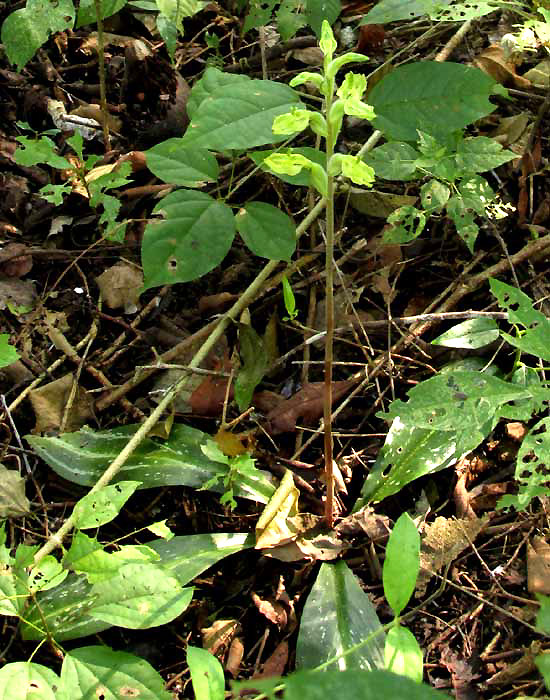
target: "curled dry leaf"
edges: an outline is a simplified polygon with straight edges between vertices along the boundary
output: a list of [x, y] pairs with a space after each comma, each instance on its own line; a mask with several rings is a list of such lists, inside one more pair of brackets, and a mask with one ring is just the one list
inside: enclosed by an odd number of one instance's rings
[[[36, 424], [32, 432], [36, 434], [48, 431], [57, 431], [61, 426], [65, 411], [70, 402], [74, 378], [73, 374], [68, 374], [63, 377], [31, 391], [29, 396], [36, 418]], [[93, 402], [88, 392], [79, 385], [72, 401], [65, 427], [65, 432], [72, 432], [77, 430], [85, 424], [93, 415], [92, 407]]]
[[252, 599], [256, 607], [261, 614], [278, 627], [279, 631], [285, 628], [288, 622], [288, 618], [285, 607], [280, 602], [268, 598], [266, 599], [261, 598], [260, 596], [253, 592], [252, 595]]
[[137, 304], [139, 297], [140, 291], [143, 286], [143, 274], [139, 269], [132, 265], [124, 263], [119, 263], [104, 271], [96, 280], [103, 299], [108, 308], [113, 309], [124, 308], [125, 313], [135, 313], [137, 310]]
[[231, 674], [235, 678], [238, 676], [244, 654], [244, 646], [241, 638], [237, 636], [232, 641], [230, 645], [225, 666], [225, 670]]
[[282, 640], [278, 645], [262, 666], [260, 671], [252, 677], [256, 679], [282, 676], [288, 662], [289, 651], [288, 642]]
[[538, 593], [546, 595], [550, 595], [550, 544], [546, 541], [544, 537], [535, 536], [527, 546], [527, 584], [529, 593]]
[[507, 58], [505, 52], [501, 46], [497, 45], [491, 45], [473, 60], [474, 65], [501, 84], [524, 90], [532, 87], [532, 83], [525, 78], [517, 74], [515, 65]]
[[30, 512], [30, 503], [25, 494], [25, 479], [20, 475], [18, 471], [7, 469], [4, 465], [0, 463], [0, 518], [19, 517]]
[[21, 243], [10, 243], [0, 250], [0, 274], [9, 277], [22, 277], [30, 272], [33, 266], [33, 262], [32, 255], [29, 254], [29, 250], [27, 246]]
[[0, 310], [8, 308], [15, 313], [26, 313], [33, 308], [37, 296], [33, 283], [29, 280], [22, 280], [15, 277], [0, 279]]

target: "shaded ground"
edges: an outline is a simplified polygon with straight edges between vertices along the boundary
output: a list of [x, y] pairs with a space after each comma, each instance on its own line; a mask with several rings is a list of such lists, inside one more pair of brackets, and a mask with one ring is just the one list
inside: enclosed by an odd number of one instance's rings
[[[3, 197], [0, 202], [1, 282], [11, 285], [0, 303], [30, 307], [26, 313], [0, 312], [2, 331], [9, 332], [23, 360], [1, 373], [1, 387], [20, 436], [36, 431], [54, 435], [67, 419], [104, 429], [135, 421], [154, 408], [153, 377], [112, 401], [112, 389], [131, 380], [138, 366], [151, 366], [158, 356], [202, 328], [242, 292], [264, 264], [237, 243], [221, 267], [193, 283], [148, 291], [138, 301], [138, 315], [98, 305], [97, 277], [120, 260], [140, 265], [139, 244], [146, 219], [157, 202], [158, 182], [145, 168], [135, 173], [133, 185], [117, 193], [123, 204], [120, 218], [132, 218], [124, 244], [97, 242], [97, 222], [84, 198], [74, 192], [55, 208], [35, 193], [54, 176], [50, 167], [20, 167], [12, 159], [21, 120], [38, 132], [52, 128], [45, 98], [61, 99], [68, 107], [97, 102], [99, 94], [94, 36], [89, 27], [52, 39], [19, 74], [3, 58], [0, 64], [0, 159]], [[413, 328], [391, 325], [386, 319], [426, 313], [497, 309], [488, 291], [486, 270], [510, 283], [512, 266], [524, 290], [545, 308], [547, 263], [547, 120], [531, 140], [514, 141], [520, 155], [530, 147], [536, 166], [515, 161], [488, 175], [492, 186], [519, 211], [493, 226], [483, 225], [473, 259], [446, 218], [433, 219], [420, 239], [409, 246], [382, 246], [379, 239], [386, 219], [360, 213], [340, 197], [337, 204], [338, 250], [337, 327], [335, 381], [344, 382], [369, 365], [368, 381], [343, 386], [335, 424], [335, 453], [346, 487], [338, 496], [340, 517], [348, 517], [368, 470], [383, 443], [388, 425], [374, 415], [448, 362], [471, 353], [433, 347], [428, 342], [454, 323], [433, 318]], [[405, 508], [427, 517], [488, 518], [481, 532], [449, 559], [445, 587], [433, 578], [415, 604], [427, 603], [408, 622], [425, 652], [425, 681], [460, 698], [504, 698], [545, 693], [532, 661], [534, 607], [527, 586], [527, 543], [547, 533], [547, 514], [539, 504], [524, 514], [495, 512], [496, 498], [513, 489], [514, 458], [524, 433], [522, 426], [501, 424], [472, 457], [451, 468], [416, 481], [376, 506], [376, 514], [395, 520]], [[216, 651], [227, 664], [229, 647], [237, 657], [234, 675], [243, 679], [262, 669], [281, 674], [293, 669], [297, 619], [315, 577], [317, 563], [306, 558], [288, 563], [250, 550], [228, 559], [198, 578], [193, 603], [180, 620], [144, 634], [114, 628], [100, 635], [101, 642], [142, 655], [161, 671], [177, 697], [191, 697], [184, 652], [187, 643], [201, 644], [201, 632], [216, 620], [238, 619], [240, 630]], [[186, 85], [198, 79], [209, 59], [230, 70], [262, 77], [255, 32], [240, 40], [239, 18], [214, 4], [186, 23], [187, 41], [179, 43], [173, 68], [160, 41], [127, 9], [105, 24], [108, 31], [127, 39], [108, 44], [108, 102], [119, 121], [107, 163], [183, 132]], [[278, 359], [260, 388], [287, 398], [309, 382], [322, 381], [322, 344], [303, 345], [306, 338], [323, 329], [323, 249], [321, 232], [315, 225], [307, 238], [300, 240], [293, 286], [305, 328], [280, 320], [285, 314], [277, 278], [250, 309], [253, 326], [263, 334], [268, 319], [276, 312]], [[248, 432], [258, 465], [280, 477], [285, 467], [292, 469], [301, 493], [301, 512], [323, 514], [323, 441], [317, 430], [323, 407], [319, 400], [306, 415], [287, 405], [267, 421], [268, 404], [241, 420], [238, 430]], [[111, 538], [124, 536], [151, 521], [167, 518], [175, 534], [252, 531], [262, 506], [242, 500], [234, 513], [222, 507], [216, 495], [179, 486], [137, 493], [112, 527]], [[38, 542], [59, 527], [84, 490], [58, 477], [31, 452], [27, 494], [33, 503], [33, 518], [11, 520], [13, 542]], [[400, 61], [433, 59], [458, 28], [444, 23], [429, 38], [422, 38], [429, 24], [396, 23], [387, 31], [362, 36], [361, 50], [373, 57], [369, 72], [402, 50]], [[341, 535], [344, 557], [373, 599], [383, 622], [391, 618], [383, 597], [380, 573], [385, 543], [350, 525]], [[78, 366], [81, 385], [94, 401], [90, 415], [62, 417], [67, 395], [59, 390], [39, 405], [18, 399], [32, 380], [41, 376], [44, 383], [64, 376]], [[175, 418], [214, 435], [220, 424], [228, 378], [219, 377], [200, 387]], [[533, 125], [545, 91], [522, 82], [508, 70], [512, 101], [496, 98], [497, 112], [477, 127], [488, 134], [505, 118], [523, 113]], [[450, 58], [468, 64], [518, 20], [512, 15], [497, 13], [476, 22]], [[308, 204], [304, 189], [291, 188], [258, 172], [238, 195], [244, 200], [258, 196], [283, 205], [299, 222]], [[269, 78], [286, 81], [316, 56], [289, 52], [289, 48], [315, 46], [315, 37], [304, 36], [267, 52]], [[5, 662], [29, 658], [33, 646], [18, 639], [10, 621], [4, 622]], [[4, 417], [3, 463], [22, 466], [15, 431]], [[210, 369], [229, 372], [237, 334], [230, 328]], [[372, 131], [349, 123], [341, 144], [353, 153]], [[381, 191], [417, 195], [418, 183], [379, 183]], [[33, 658], [51, 667], [59, 663], [46, 645]], [[151, 50], [145, 61], [137, 60], [135, 38], [141, 38]], [[522, 74], [545, 54], [541, 46], [518, 69]], [[205, 44], [205, 30], [220, 38], [218, 52]], [[77, 345], [96, 325], [98, 329], [90, 349]], [[80, 352], [71, 363], [59, 334]], [[361, 10], [348, 6], [345, 18], [350, 27]], [[239, 416], [234, 403], [228, 403], [226, 422]], [[534, 243], [526, 224], [534, 224], [542, 242]], [[496, 362], [506, 370], [512, 360], [502, 352]], [[89, 151], [103, 154], [103, 144], [93, 141]], [[487, 362], [499, 348], [490, 347], [482, 352]], [[251, 168], [239, 163], [239, 176]]]

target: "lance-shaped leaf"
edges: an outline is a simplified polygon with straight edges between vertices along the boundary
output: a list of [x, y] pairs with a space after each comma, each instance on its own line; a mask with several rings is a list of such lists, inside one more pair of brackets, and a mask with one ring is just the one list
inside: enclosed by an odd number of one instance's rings
[[499, 329], [495, 319], [479, 317], [477, 318], [469, 319], [454, 326], [450, 329], [433, 340], [431, 344], [449, 347], [476, 349], [487, 345], [496, 340], [499, 336]]
[[[210, 459], [201, 448], [212, 442], [211, 437], [203, 432], [177, 423], [166, 441], [148, 438], [144, 440], [123, 466], [114, 481], [141, 481], [140, 489], [159, 486], [180, 485], [201, 488], [211, 479], [217, 478], [217, 482], [210, 489], [218, 493], [224, 490], [219, 485], [229, 470], [229, 465]], [[27, 436], [28, 442], [56, 473], [70, 481], [83, 485], [92, 486], [127, 443], [140, 426], [130, 425], [114, 429], [96, 432], [88, 428], [54, 437]], [[234, 485], [235, 495], [266, 504], [275, 490], [271, 474], [257, 469], [254, 474], [241, 474]]]
[[[322, 563], [317, 578], [306, 602], [302, 616], [297, 644], [296, 661], [298, 667], [304, 669], [314, 668], [338, 655], [337, 661], [330, 665], [328, 670], [365, 669], [383, 668], [385, 636], [374, 607], [367, 594], [363, 591], [354, 575], [342, 560], [334, 564]], [[350, 652], [353, 646], [365, 642], [359, 649]]]

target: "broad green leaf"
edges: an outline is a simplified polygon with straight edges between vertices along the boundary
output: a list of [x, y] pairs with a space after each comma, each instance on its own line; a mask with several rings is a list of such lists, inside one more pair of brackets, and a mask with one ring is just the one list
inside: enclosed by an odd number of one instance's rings
[[495, 341], [499, 336], [499, 329], [495, 319], [479, 317], [477, 318], [469, 319], [456, 325], [433, 340], [431, 344], [449, 347], [475, 349], [483, 347]]
[[473, 254], [476, 239], [479, 232], [479, 226], [475, 223], [473, 214], [461, 196], [455, 195], [448, 201], [446, 209], [447, 213], [455, 225], [458, 234], [463, 240], [471, 254]]
[[419, 569], [420, 537], [416, 525], [406, 512], [399, 517], [394, 526], [387, 544], [383, 569], [383, 580], [384, 594], [396, 617], [400, 615], [407, 604], [414, 591]]
[[193, 595], [193, 588], [182, 588], [177, 578], [164, 571], [158, 564], [148, 563], [124, 564], [113, 577], [92, 586], [92, 594], [99, 598], [89, 614], [94, 618], [110, 624], [132, 629], [147, 629], [165, 624], [176, 618], [188, 607]]
[[142, 245], [142, 262], [144, 274], [144, 290], [158, 286], [194, 280], [212, 270], [224, 259], [230, 248], [235, 234], [235, 225], [232, 210], [225, 204], [202, 192], [187, 190], [178, 190], [166, 196], [154, 209], [152, 213], [164, 215], [164, 220], [150, 222], [145, 229]]
[[11, 364], [17, 361], [19, 357], [19, 355], [15, 348], [9, 343], [10, 335], [5, 333], [0, 333], [0, 368]]
[[323, 20], [325, 20], [331, 25], [336, 21], [341, 11], [341, 0], [306, 0], [306, 15], [309, 26], [313, 29], [317, 37], [321, 37], [321, 31]]
[[9, 663], [0, 668], [0, 699], [5, 700], [64, 700], [64, 696], [58, 692], [61, 685], [60, 679], [50, 668], [30, 661]]
[[[85, 577], [70, 574], [68, 578], [54, 590], [37, 594], [36, 601], [25, 613], [25, 620], [22, 624], [23, 639], [36, 640], [44, 638], [43, 626], [44, 620], [52, 637], [58, 641], [73, 639], [94, 634], [110, 627], [109, 623], [91, 617], [95, 607], [101, 604], [95, 588], [87, 582]], [[161, 558], [156, 564], [178, 580], [180, 586], [185, 586], [202, 572], [225, 557], [254, 545], [254, 536], [237, 533], [218, 533], [175, 537], [169, 541], [161, 539], [148, 543], [147, 547], [156, 552]], [[3, 577], [0, 577], [0, 586], [4, 585]]]
[[517, 154], [503, 149], [501, 145], [493, 139], [479, 136], [478, 137], [463, 139], [459, 144], [456, 157], [458, 166], [463, 172], [478, 173], [482, 173], [498, 167], [503, 164], [517, 158]]
[[[296, 662], [298, 668], [307, 669], [314, 668], [335, 656], [340, 656], [329, 668], [343, 671], [347, 669], [372, 669], [384, 667], [383, 653], [385, 637], [382, 627], [375, 610], [367, 594], [363, 591], [354, 575], [342, 560], [334, 564], [322, 563], [316, 580], [304, 606], [297, 643]], [[357, 644], [370, 639], [361, 648], [344, 656], [342, 654]]]
[[141, 484], [136, 481], [121, 481], [115, 484], [108, 485], [98, 491], [89, 493], [77, 502], [72, 513], [75, 520], [75, 527], [81, 529], [96, 528], [109, 522], [117, 516], [128, 499]]
[[241, 365], [235, 381], [235, 398], [240, 411], [248, 410], [254, 390], [263, 378], [269, 366], [269, 361], [263, 340], [249, 324], [239, 324], [239, 350], [241, 361]]
[[164, 681], [158, 672], [145, 660], [126, 652], [115, 651], [105, 646], [90, 646], [74, 649], [65, 655], [61, 671], [61, 680], [64, 692], [72, 700], [91, 700], [100, 696], [102, 700], [118, 700], [122, 697], [135, 698], [142, 700], [171, 700], [173, 695], [164, 689]]
[[8, 15], [2, 25], [0, 37], [1, 41], [4, 46], [8, 60], [21, 70], [37, 51], [49, 38], [51, 34], [73, 27], [75, 15], [75, 9], [71, 0], [27, 0], [26, 5]]
[[[115, 481], [141, 481], [140, 489], [160, 486], [179, 485], [201, 488], [210, 479], [218, 476], [221, 480], [228, 472], [229, 468], [227, 464], [214, 461], [205, 456], [202, 447], [211, 443], [211, 437], [201, 431], [182, 424], [178, 424], [173, 427], [169, 440], [163, 441], [156, 439], [145, 439], [129, 458], [116, 477]], [[128, 425], [119, 428], [97, 432], [88, 428], [54, 437], [27, 436], [28, 441], [36, 452], [42, 457], [57, 474], [74, 483], [91, 486], [95, 483], [137, 430], [140, 425]], [[271, 475], [258, 469], [255, 475], [243, 476], [235, 486], [235, 495], [264, 503], [268, 502], [275, 489]], [[211, 489], [217, 492], [224, 490], [217, 485]]]
[[23, 136], [20, 136], [15, 139], [21, 144], [22, 148], [18, 148], [15, 153], [15, 160], [19, 165], [28, 166], [32, 166], [40, 163], [44, 163], [59, 169], [71, 169], [71, 164], [67, 159], [57, 154], [57, 148], [54, 142], [48, 136], [43, 136], [37, 139]]
[[485, 431], [479, 430], [473, 437], [465, 431], [459, 433], [450, 431], [434, 430], [417, 427], [414, 423], [404, 422], [399, 418], [395, 418], [388, 433], [386, 440], [363, 486], [360, 498], [354, 506], [354, 511], [372, 502], [378, 502], [389, 496], [397, 493], [408, 484], [424, 475], [435, 473], [450, 466], [467, 453], [478, 446], [491, 429], [491, 424], [485, 425]]
[[213, 99], [220, 89], [224, 87], [233, 87], [237, 85], [249, 85], [250, 79], [247, 75], [227, 73], [213, 67], [208, 67], [199, 81], [192, 88], [187, 104], [187, 112], [190, 119], [192, 119], [203, 101], [209, 98]]
[[[97, 24], [97, 19], [94, 0], [80, 0], [76, 25], [77, 28], [89, 24]], [[127, 0], [101, 0], [100, 4], [102, 16], [104, 18], [110, 17], [125, 6]]]
[[434, 13], [440, 8], [450, 4], [453, 0], [380, 0], [363, 18], [360, 24], [384, 24], [401, 20], [410, 20], [423, 15]]
[[419, 130], [434, 135], [445, 135], [462, 129], [469, 124], [493, 112], [496, 107], [488, 99], [498, 88], [494, 80], [476, 68], [448, 62], [423, 61], [400, 66], [383, 78], [369, 94], [369, 102], [376, 114], [373, 125], [382, 131], [388, 139], [416, 142]]
[[286, 136], [277, 136], [272, 133], [273, 118], [290, 111], [293, 106], [300, 106], [299, 96], [293, 89], [281, 83], [267, 80], [248, 80], [220, 86], [209, 99], [204, 99], [196, 110], [183, 139], [186, 147], [195, 148], [204, 148], [216, 151], [226, 151], [232, 149], [247, 149], [284, 140]]
[[254, 254], [267, 259], [289, 261], [296, 248], [296, 229], [295, 225], [288, 215], [272, 205], [262, 202], [254, 201], [248, 203], [235, 215], [236, 228], [247, 246]]
[[416, 683], [421, 683], [423, 676], [423, 654], [418, 642], [410, 630], [405, 627], [399, 625], [391, 628], [387, 634], [385, 648], [385, 659], [387, 670], [409, 678]]
[[244, 689], [250, 689], [246, 696], [263, 692], [271, 700], [277, 697], [275, 690], [280, 685], [284, 685], [283, 700], [448, 700], [448, 696], [435, 690], [428, 685], [416, 683], [410, 679], [385, 670], [364, 671], [353, 669], [354, 670], [328, 671], [321, 673], [314, 671], [300, 671], [283, 678], [256, 679], [232, 684], [235, 696]]
[[550, 417], [545, 417], [533, 426], [522, 442], [517, 455], [515, 477], [519, 487], [517, 495], [507, 495], [501, 498], [498, 503], [499, 508], [513, 507], [519, 511], [525, 510], [536, 496], [547, 497], [550, 489], [550, 471], [549, 467], [550, 461]]
[[537, 593], [535, 593], [537, 599], [540, 605], [540, 607], [536, 617], [536, 625], [538, 630], [545, 635], [550, 635], [550, 596]]
[[223, 668], [217, 658], [209, 650], [187, 645], [187, 662], [191, 675], [191, 679], [195, 698], [202, 700], [224, 700], [225, 694], [225, 680]]
[[546, 361], [550, 361], [550, 320], [540, 311], [534, 309], [532, 300], [522, 291], [495, 279], [489, 279], [492, 294], [496, 297], [499, 305], [502, 309], [508, 312], [509, 321], [514, 324], [520, 324], [526, 330], [518, 337], [501, 332], [501, 336], [509, 342], [512, 346], [516, 347], [523, 352], [531, 354]]
[[[326, 155], [319, 150], [309, 147], [291, 149], [293, 153], [299, 155], [311, 162], [315, 163], [322, 167], [326, 165]], [[293, 185], [302, 186], [311, 186], [310, 172], [306, 170], [302, 170], [296, 174], [290, 175], [278, 172], [277, 175], [283, 181]], [[250, 158], [266, 172], [273, 172], [269, 167], [263, 164], [266, 158], [267, 158], [276, 152], [270, 149], [251, 152], [247, 154]]]
[[181, 138], [172, 138], [158, 144], [145, 152], [148, 170], [165, 182], [190, 187], [200, 187], [206, 182], [216, 181], [219, 173], [218, 163], [214, 155], [207, 150], [193, 149], [185, 149]]
[[25, 494], [25, 479], [20, 475], [19, 471], [12, 469], [8, 469], [0, 462], [0, 518], [16, 517], [20, 517], [30, 512], [30, 502]]
[[374, 169], [376, 176], [387, 180], [395, 180], [404, 181], [412, 179], [417, 175], [416, 161], [420, 155], [412, 146], [404, 142], [397, 141], [386, 143], [374, 149], [369, 153], [363, 156], [363, 160]]
[[500, 416], [500, 409], [509, 402], [530, 396], [528, 390], [484, 373], [472, 371], [455, 371], [437, 375], [414, 386], [408, 393], [409, 400], [406, 404], [400, 400], [393, 401], [387, 414], [377, 414], [386, 419], [398, 417], [403, 421], [421, 428], [462, 432], [484, 439], [486, 425], [495, 423]]

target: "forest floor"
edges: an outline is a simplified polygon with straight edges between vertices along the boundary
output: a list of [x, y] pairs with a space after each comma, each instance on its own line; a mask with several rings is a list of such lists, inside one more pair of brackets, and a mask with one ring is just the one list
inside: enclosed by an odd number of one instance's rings
[[[423, 234], [410, 245], [382, 244], [388, 202], [370, 200], [366, 214], [341, 194], [337, 197], [336, 304], [334, 455], [341, 474], [337, 497], [337, 529], [307, 549], [247, 550], [223, 560], [196, 579], [192, 605], [172, 623], [142, 632], [114, 627], [90, 639], [66, 642], [64, 648], [98, 641], [146, 657], [162, 675], [175, 697], [191, 697], [185, 658], [185, 644], [202, 645], [207, 630], [232, 620], [214, 650], [231, 679], [293, 671], [300, 614], [321, 561], [342, 557], [367, 591], [383, 623], [391, 617], [382, 592], [381, 567], [388, 526], [406, 509], [426, 528], [436, 520], [450, 529], [456, 520], [476, 522], [469, 542], [445, 552], [439, 580], [434, 577], [410, 603], [419, 609], [406, 621], [424, 650], [425, 682], [460, 699], [542, 697], [546, 691], [532, 658], [550, 645], [534, 633], [535, 592], [550, 592], [547, 501], [536, 500], [522, 513], [497, 510], [497, 498], [514, 490], [515, 458], [528, 425], [502, 420], [474, 453], [443, 470], [421, 477], [363, 513], [361, 523], [350, 515], [366, 476], [386, 438], [389, 426], [378, 414], [451, 361], [475, 356], [508, 370], [514, 358], [494, 344], [480, 350], [454, 350], [429, 343], [457, 322], [439, 316], [442, 312], [499, 311], [483, 272], [514, 285], [516, 279], [541, 310], [547, 309], [549, 244], [534, 245], [533, 230], [543, 239], [550, 225], [547, 115], [529, 140], [546, 92], [523, 75], [547, 54], [543, 45], [524, 54], [520, 66], [486, 50], [521, 22], [513, 13], [498, 11], [475, 21], [446, 59], [497, 71], [512, 99], [494, 96], [495, 111], [469, 131], [490, 135], [509, 117], [501, 142], [519, 157], [485, 176], [513, 213], [493, 224], [482, 221], [473, 257], [445, 216], [431, 218]], [[146, 221], [166, 189], [145, 167], [135, 172], [130, 185], [115, 191], [122, 204], [119, 220], [130, 219], [124, 243], [100, 240], [97, 216], [77, 191], [55, 206], [36, 193], [61, 174], [46, 165], [21, 166], [13, 158], [23, 121], [40, 134], [54, 127], [46, 105], [49, 97], [89, 117], [99, 101], [97, 35], [91, 26], [54, 35], [20, 73], [0, 57], [0, 330], [9, 334], [22, 359], [0, 371], [0, 390], [10, 411], [0, 410], [4, 465], [22, 470], [33, 516], [9, 519], [11, 541], [41, 544], [64, 520], [86, 489], [60, 477], [31, 450], [26, 451], [27, 474], [18, 435], [53, 435], [81, 428], [108, 429], [143, 420], [156, 406], [155, 398], [170, 381], [162, 368], [133, 383], [139, 368], [157, 365], [158, 357], [199, 332], [237, 299], [265, 263], [236, 241], [224, 263], [194, 282], [151, 289], [135, 300], [117, 275], [140, 268], [140, 243]], [[260, 401], [232, 427], [261, 468], [280, 478], [288, 468], [294, 475], [302, 512], [321, 517], [324, 510], [322, 403], [323, 341], [304, 342], [324, 329], [323, 227], [317, 222], [299, 242], [292, 280], [300, 322], [286, 321], [280, 279], [275, 273], [248, 311], [257, 333], [271, 332], [272, 366], [259, 387], [272, 403]], [[128, 7], [106, 21], [107, 100], [112, 118], [112, 148], [103, 163], [133, 152], [132, 163], [149, 147], [184, 132], [187, 92], [209, 65], [261, 79], [260, 47], [255, 30], [241, 37], [242, 15], [213, 3], [185, 22], [185, 37], [179, 39], [172, 64], [150, 18]], [[138, 491], [106, 531], [106, 538], [147, 541], [143, 534], [128, 536], [151, 521], [165, 520], [176, 535], [252, 532], [264, 505], [240, 498], [234, 511], [220, 504], [219, 494], [174, 485]], [[356, 31], [359, 18], [370, 8], [347, 2], [334, 30], [353, 29], [351, 48], [367, 54], [366, 75], [400, 55], [396, 63], [435, 59], [461, 26], [450, 22], [433, 27], [427, 19]], [[207, 364], [213, 375], [193, 375], [193, 390], [179, 400], [172, 418], [213, 435], [240, 415], [228, 387], [237, 347], [237, 329], [230, 326]], [[299, 70], [316, 70], [321, 62], [316, 40], [305, 27], [297, 38], [266, 47], [267, 78], [287, 83]], [[261, 194], [300, 221], [314, 201], [311, 194], [257, 170], [238, 195], [244, 202]], [[4, 662], [28, 659], [36, 643], [21, 641], [13, 619], [3, 618]], [[341, 145], [353, 154], [372, 133], [372, 127], [346, 121]], [[375, 191], [418, 198], [420, 182], [376, 182]], [[98, 277], [111, 273], [104, 288], [122, 286], [123, 300], [99, 303]], [[42, 645], [32, 659], [51, 667], [59, 663], [51, 646]], [[411, 326], [391, 321], [430, 312], [432, 316]], [[97, 139], [86, 143], [87, 152], [104, 156], [104, 145]], [[242, 177], [253, 169], [239, 159], [234, 176]], [[186, 364], [190, 354], [183, 351], [169, 361]], [[76, 397], [69, 398], [75, 375], [80, 385]], [[61, 150], [67, 134], [52, 135]], [[542, 570], [535, 588], [535, 559]], [[3, 3], [2, 22], [12, 8]]]

